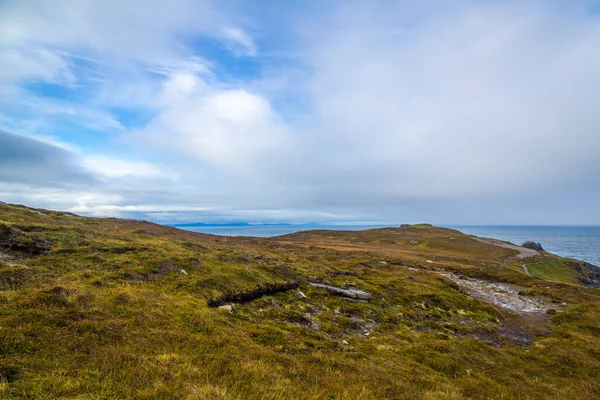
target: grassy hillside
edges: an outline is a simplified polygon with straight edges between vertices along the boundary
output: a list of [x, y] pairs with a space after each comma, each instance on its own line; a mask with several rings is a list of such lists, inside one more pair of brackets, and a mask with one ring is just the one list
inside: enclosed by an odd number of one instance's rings
[[[353, 232], [311, 231], [270, 239], [215, 237], [137, 221], [91, 218], [0, 203], [0, 399], [355, 399], [570, 398], [591, 399], [600, 398], [600, 290], [582, 286], [578, 278], [589, 273], [584, 270], [559, 282], [539, 278], [553, 273], [551, 263], [525, 273], [515, 251], [477, 241], [457, 231], [424, 225]], [[311, 282], [365, 291], [373, 295], [369, 302], [344, 298]]]
[[594, 287], [600, 287], [600, 269], [585, 262], [571, 259], [554, 256], [552, 260], [544, 260], [525, 264], [531, 275], [537, 277], [548, 280], [573, 284], [581, 284]]

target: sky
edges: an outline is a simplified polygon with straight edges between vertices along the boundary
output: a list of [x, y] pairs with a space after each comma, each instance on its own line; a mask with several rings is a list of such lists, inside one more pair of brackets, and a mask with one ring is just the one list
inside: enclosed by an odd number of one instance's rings
[[372, 0], [290, 1], [193, 0], [0, 0], [0, 201], [91, 215], [143, 219], [164, 223], [202, 222], [377, 223], [600, 225], [600, 2], [589, 0]]

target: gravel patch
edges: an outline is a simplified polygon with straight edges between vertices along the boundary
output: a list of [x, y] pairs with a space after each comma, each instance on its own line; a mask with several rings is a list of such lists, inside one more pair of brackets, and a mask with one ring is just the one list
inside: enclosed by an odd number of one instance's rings
[[465, 290], [468, 294], [476, 298], [513, 311], [523, 313], [546, 313], [551, 307], [550, 303], [536, 297], [520, 295], [519, 291], [508, 285], [474, 278], [461, 277], [455, 273], [438, 271], [439, 274], [450, 279]]

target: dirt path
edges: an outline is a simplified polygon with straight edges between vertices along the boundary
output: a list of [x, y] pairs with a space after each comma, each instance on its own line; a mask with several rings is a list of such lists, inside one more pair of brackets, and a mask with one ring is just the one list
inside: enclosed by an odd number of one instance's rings
[[520, 253], [515, 257], [522, 259], [533, 257], [540, 254], [535, 250], [526, 248], [505, 242], [496, 239], [486, 238], [482, 238], [476, 237], [475, 240], [485, 243], [490, 244], [509, 249], [518, 251]]
[[[476, 237], [475, 240], [485, 243], [509, 249], [518, 251], [520, 253], [515, 257], [522, 259], [533, 257], [540, 254], [535, 250], [515, 245], [498, 240], [489, 238], [482, 238]], [[531, 275], [525, 263], [522, 263], [521, 265], [526, 275], [531, 276]], [[514, 257], [509, 257], [505, 262], [512, 258]]]

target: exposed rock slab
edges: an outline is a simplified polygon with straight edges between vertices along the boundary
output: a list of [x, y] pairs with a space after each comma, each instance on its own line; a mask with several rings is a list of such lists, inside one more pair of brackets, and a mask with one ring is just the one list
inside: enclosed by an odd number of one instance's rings
[[333, 294], [350, 299], [359, 300], [364, 300], [368, 301], [372, 298], [372, 294], [358, 289], [346, 289], [328, 285], [324, 284], [314, 283], [310, 283], [311, 286], [321, 288]]

